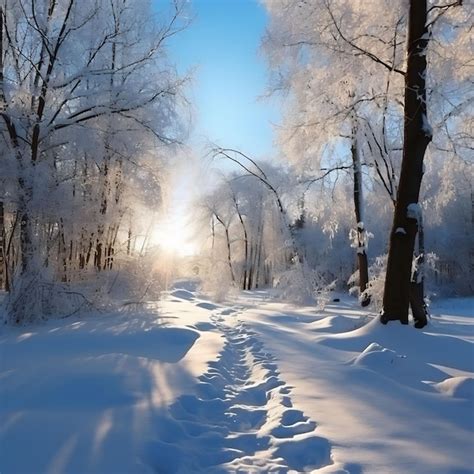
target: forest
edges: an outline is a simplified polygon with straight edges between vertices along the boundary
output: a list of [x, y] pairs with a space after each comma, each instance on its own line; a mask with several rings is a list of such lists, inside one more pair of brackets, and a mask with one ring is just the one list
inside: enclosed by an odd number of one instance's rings
[[[272, 472], [468, 474], [474, 466], [474, 338], [474, 159], [473, 4], [465, 0], [97, 0], [0, 0], [0, 322], [0, 472], [5, 473], [123, 473]], [[34, 439], [31, 455], [23, 457], [21, 444]], [[272, 114], [271, 120], [260, 119], [258, 109]], [[44, 429], [51, 419], [51, 434]]]

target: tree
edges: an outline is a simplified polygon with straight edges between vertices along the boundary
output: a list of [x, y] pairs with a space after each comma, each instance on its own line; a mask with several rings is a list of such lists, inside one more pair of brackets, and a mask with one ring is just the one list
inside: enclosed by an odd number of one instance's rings
[[[281, 148], [287, 157], [313, 173], [317, 182], [321, 170], [348, 170], [340, 140], [350, 138], [348, 119], [355, 115], [358, 123], [357, 140], [365, 168], [364, 179], [371, 191], [383, 190], [391, 205], [397, 205], [398, 179], [403, 151], [402, 123], [406, 121], [404, 94], [408, 74], [403, 46], [407, 40], [407, 14], [405, 5], [382, 0], [361, 3], [338, 0], [323, 0], [294, 2], [287, 0], [267, 0], [266, 5], [272, 21], [264, 43], [273, 73], [272, 91], [288, 93], [288, 106], [280, 133]], [[466, 110], [472, 102], [472, 81], [468, 79], [470, 15], [466, 10], [450, 14], [457, 2], [433, 2], [426, 12], [425, 41], [433, 33], [437, 40], [431, 43], [430, 67], [424, 80], [429, 80], [430, 87], [422, 92], [440, 117], [433, 122], [438, 136], [437, 152], [456, 154], [455, 160], [466, 148], [469, 126]], [[423, 287], [424, 235], [419, 206], [412, 206], [412, 215], [420, 215], [415, 226], [421, 231], [414, 233], [419, 237], [416, 261], [409, 284], [413, 312], [424, 318]], [[377, 197], [374, 191], [368, 200], [373, 202]], [[415, 204], [421, 199], [418, 192], [415, 200], [409, 202]], [[380, 218], [382, 208], [375, 214]], [[426, 125], [424, 134], [430, 131]]]
[[223, 178], [216, 187], [205, 198], [204, 203], [200, 206], [202, 214], [202, 228], [209, 241], [202, 263], [207, 269], [207, 285], [209, 290], [221, 292], [226, 283], [245, 290], [271, 285], [278, 281], [279, 276], [295, 266], [296, 260], [293, 255], [301, 253], [289, 224], [291, 217], [287, 214], [286, 201], [290, 200], [285, 191], [293, 188], [289, 184], [293, 179], [286, 170], [247, 158], [240, 152], [228, 149], [219, 149], [218, 155], [237, 164], [244, 174], [235, 172]]
[[[368, 284], [367, 239], [367, 222], [362, 221], [363, 207], [362, 196], [363, 180], [376, 181], [394, 195], [395, 172], [388, 132], [389, 127], [393, 127], [392, 90], [397, 90], [403, 72], [399, 63], [400, 23], [399, 10], [391, 11], [389, 20], [393, 20], [394, 28], [386, 27], [385, 23], [372, 27], [370, 35], [366, 34], [368, 16], [367, 11], [347, 2], [329, 1], [293, 3], [282, 1], [268, 3], [269, 10], [273, 13], [274, 24], [267, 35], [265, 47], [270, 59], [279, 66], [279, 76], [291, 94], [290, 108], [282, 139], [283, 147], [290, 159], [297, 161], [305, 174], [317, 174], [308, 182], [319, 182], [322, 178], [343, 170], [352, 180], [355, 224], [350, 233], [352, 245], [356, 250], [360, 292], [364, 292]], [[281, 50], [288, 52], [287, 59], [281, 56]], [[348, 153], [340, 153], [343, 146], [347, 147]], [[362, 166], [373, 173], [362, 173]], [[362, 299], [364, 305], [370, 301], [367, 297]], [[380, 157], [372, 151], [380, 149]], [[288, 142], [295, 144], [293, 149], [288, 146]], [[306, 165], [310, 158], [311, 168]], [[364, 153], [367, 148], [375, 149]]]
[[[426, 87], [427, 65], [427, 51], [429, 40], [428, 8], [426, 0], [410, 0], [408, 18], [407, 63], [405, 77], [403, 157], [392, 228], [391, 232], [381, 321], [384, 325], [391, 320], [398, 320], [403, 324], [408, 324], [408, 313], [410, 301], [416, 328], [422, 328], [428, 323], [422, 299], [423, 293], [423, 279], [416, 275], [412, 286], [412, 262], [417, 232], [422, 229], [422, 214], [419, 202], [420, 191], [424, 170], [423, 162], [426, 149], [432, 138], [432, 130], [427, 117], [427, 100]], [[421, 264], [424, 257], [424, 249], [422, 243], [419, 249]], [[423, 238], [419, 241], [423, 243]]]
[[243, 170], [260, 182], [268, 190], [275, 201], [281, 220], [282, 232], [287, 235], [290, 251], [288, 258], [290, 261], [298, 256], [298, 251], [292, 231], [291, 225], [288, 219], [287, 212], [278, 191], [268, 178], [265, 172], [257, 162], [242, 152], [238, 150], [227, 148], [216, 148], [212, 151], [213, 157], [222, 157], [238, 165]]
[[352, 231], [353, 245], [356, 249], [358, 262], [359, 280], [359, 293], [361, 296], [361, 302], [362, 306], [368, 306], [370, 303], [370, 297], [366, 292], [369, 280], [367, 252], [367, 246], [369, 235], [366, 230], [363, 214], [362, 179], [362, 165], [358, 147], [357, 136], [357, 126], [354, 118], [352, 130], [352, 137], [351, 152], [353, 167], [353, 192], [354, 208], [356, 224], [356, 229]]
[[[69, 283], [80, 270], [82, 279], [93, 263], [97, 271], [113, 269], [121, 241], [128, 239], [123, 234], [123, 220], [129, 220], [141, 203], [132, 210], [132, 202], [125, 199], [145, 193], [151, 187], [157, 195], [159, 190], [156, 180], [165, 148], [178, 142], [180, 134], [180, 91], [184, 80], [176, 75], [165, 54], [165, 41], [187, 25], [180, 20], [183, 4], [176, 0], [169, 12], [154, 17], [149, 1], [111, 0], [107, 1], [91, 0], [36, 0], [32, 1], [2, 0], [0, 7], [0, 147], [6, 158], [0, 166], [12, 176], [5, 206], [6, 223], [12, 229], [8, 247], [15, 256], [6, 255], [7, 266], [14, 267], [9, 309], [13, 320], [19, 322], [35, 315], [26, 307], [29, 300], [45, 300], [40, 294], [56, 282]], [[148, 184], [139, 191], [139, 182]], [[132, 251], [129, 237], [128, 252]]]

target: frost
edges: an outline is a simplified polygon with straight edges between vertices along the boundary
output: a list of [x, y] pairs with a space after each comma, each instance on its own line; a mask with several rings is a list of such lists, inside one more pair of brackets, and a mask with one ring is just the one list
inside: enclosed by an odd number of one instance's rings
[[427, 48], [425, 47], [423, 48], [421, 48], [419, 53], [417, 54], [420, 56], [426, 56], [427, 54]]
[[411, 219], [415, 219], [417, 222], [421, 222], [422, 212], [422, 211], [421, 207], [419, 203], [412, 203], [407, 206], [407, 218]]
[[357, 249], [357, 254], [364, 254], [367, 250], [369, 239], [375, 237], [371, 232], [367, 232], [364, 228], [364, 223], [360, 221], [357, 225], [357, 229], [351, 229], [349, 232], [349, 238], [351, 241], [351, 247]]
[[411, 278], [412, 282], [419, 284], [423, 282], [425, 274], [425, 264], [424, 266], [425, 260], [424, 255], [422, 252], [421, 254], [417, 256], [413, 259], [412, 266], [412, 274]]
[[401, 234], [405, 235], [407, 234], [406, 230], [402, 227], [398, 227], [395, 231], [395, 234]]
[[425, 113], [423, 113], [422, 116], [422, 129], [425, 134], [425, 136], [431, 138], [433, 135], [433, 130], [429, 122]]
[[431, 36], [431, 31], [428, 31], [424, 33], [421, 37], [422, 40], [430, 40]]
[[420, 39], [426, 41], [425, 46], [418, 45], [418, 49], [420, 50], [418, 54], [420, 56], [426, 56], [428, 52], [428, 43], [431, 39], [432, 36], [431, 31], [430, 29], [429, 31], [427, 31], [422, 35]]
[[413, 258], [412, 265], [412, 272], [411, 281], [418, 283], [422, 283], [425, 277], [425, 273], [427, 268], [432, 271], [436, 271], [436, 265], [439, 259], [436, 254], [432, 253], [426, 254], [422, 253]]

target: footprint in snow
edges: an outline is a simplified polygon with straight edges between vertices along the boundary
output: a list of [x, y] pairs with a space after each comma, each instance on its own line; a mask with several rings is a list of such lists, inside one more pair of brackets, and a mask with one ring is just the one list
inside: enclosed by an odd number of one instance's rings
[[194, 294], [191, 292], [187, 290], [183, 289], [177, 289], [173, 291], [170, 294], [173, 298], [183, 300], [190, 301], [194, 299]]
[[201, 302], [194, 305], [197, 307], [209, 310], [214, 310], [218, 308], [218, 306], [214, 304], [207, 302]]
[[331, 446], [327, 439], [316, 435], [316, 423], [293, 406], [290, 387], [281, 379], [272, 355], [267, 353], [254, 332], [241, 321], [232, 326], [225, 324], [222, 315], [233, 314], [225, 310], [211, 316], [212, 326], [223, 334], [225, 342], [217, 361], [211, 362], [206, 373], [200, 376], [194, 395], [182, 395], [169, 408], [168, 412], [156, 419], [156, 441], [149, 442], [143, 453], [143, 461], [156, 472], [182, 473], [212, 473], [243, 472], [248, 473], [275, 472], [282, 473], [291, 471], [308, 472], [331, 464]]

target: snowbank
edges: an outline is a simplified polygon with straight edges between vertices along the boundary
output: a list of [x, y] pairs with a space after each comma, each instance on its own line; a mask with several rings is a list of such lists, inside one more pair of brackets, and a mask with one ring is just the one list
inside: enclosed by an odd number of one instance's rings
[[341, 296], [340, 301], [329, 303], [323, 311], [274, 301], [264, 291], [246, 292], [232, 302], [217, 304], [202, 297], [194, 287], [183, 285], [173, 288], [160, 304], [92, 318], [52, 321], [26, 329], [3, 328], [0, 337], [0, 472], [11, 474], [40, 473], [137, 474], [143, 473], [302, 472], [363, 474], [466, 474], [472, 471], [474, 421], [473, 300], [448, 300], [434, 307], [431, 323], [422, 331], [395, 323], [382, 326], [375, 315], [359, 308], [356, 300]]

